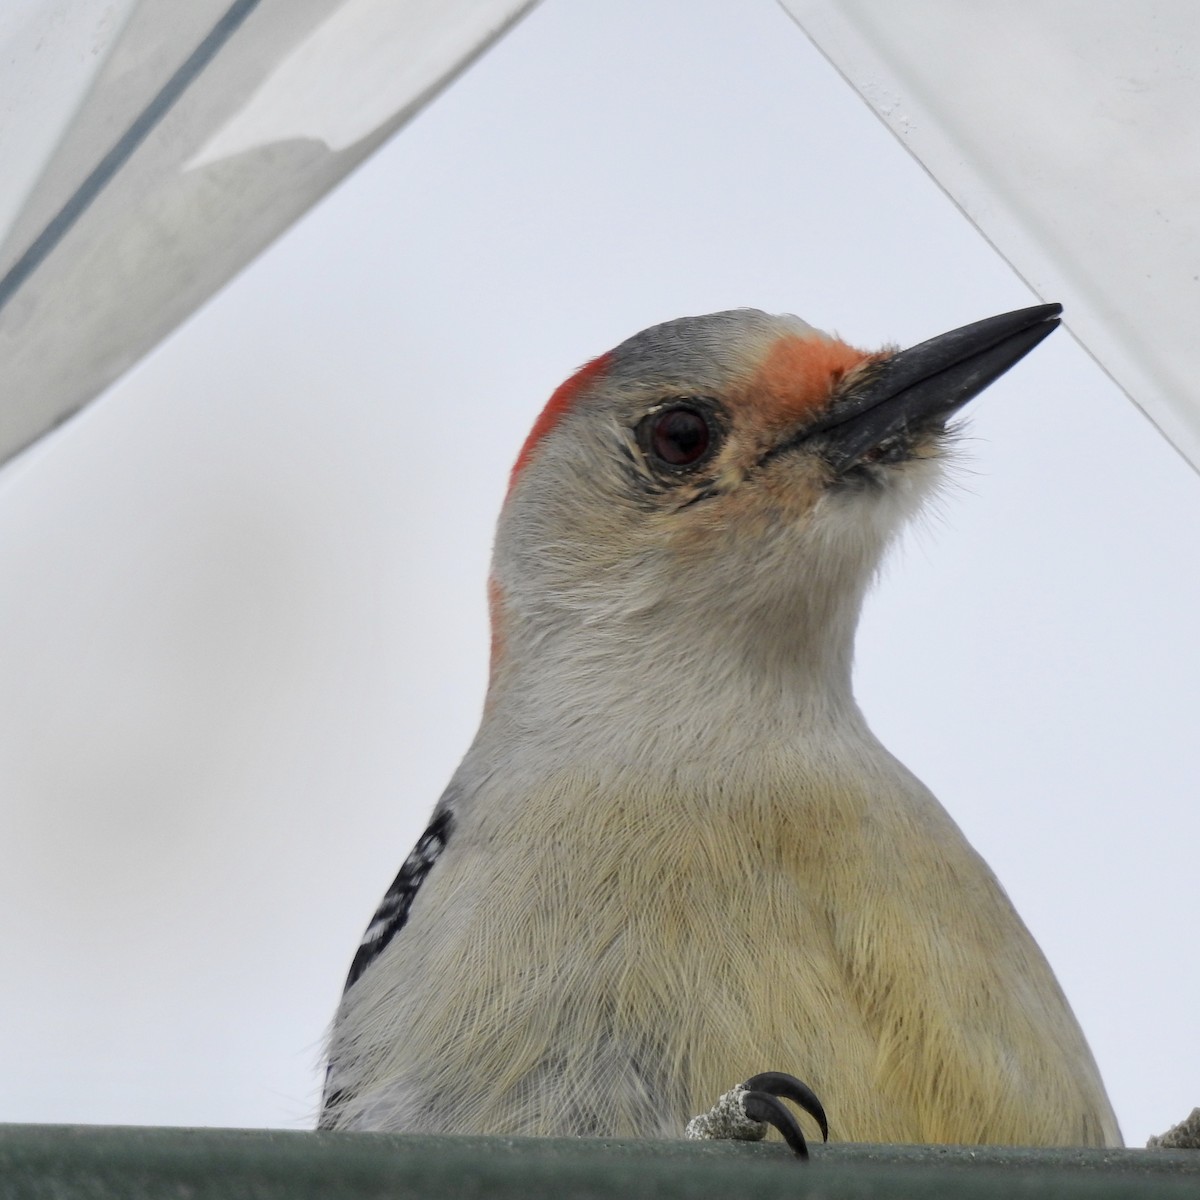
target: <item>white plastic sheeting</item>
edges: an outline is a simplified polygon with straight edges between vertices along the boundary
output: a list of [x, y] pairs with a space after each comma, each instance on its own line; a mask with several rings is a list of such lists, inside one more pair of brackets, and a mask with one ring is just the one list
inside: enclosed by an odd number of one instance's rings
[[125, 0], [9, 0], [0, 14], [0, 163], [0, 462], [79, 409], [155, 344], [395, 130], [527, 9], [533, 0], [192, 0]]
[[1200, 467], [1200, 154], [1200, 8], [1193, 0], [1148, 0], [1139, 4], [1097, 3], [1093, 0], [993, 0], [985, 5], [942, 0], [780, 0], [802, 28], [1040, 296], [1065, 303], [1067, 326], [1192, 464]]
[[115, 3], [107, 0], [8, 0], [0, 8], [0, 144], [3, 156], [3, 178], [0, 182], [0, 235], [9, 228], [68, 127], [115, 40], [135, 6], [136, 0]]

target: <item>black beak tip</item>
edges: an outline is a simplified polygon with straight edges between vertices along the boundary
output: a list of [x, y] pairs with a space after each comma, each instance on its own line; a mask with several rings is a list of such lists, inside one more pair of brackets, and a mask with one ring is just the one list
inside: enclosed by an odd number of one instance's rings
[[997, 315], [951, 331], [900, 352], [884, 362], [880, 371], [852, 396], [810, 429], [809, 433], [827, 431], [830, 442], [825, 457], [839, 474], [856, 464], [864, 453], [899, 431], [943, 425], [947, 419], [1029, 353], [1061, 324], [1062, 304], [1048, 303]]
[[1027, 312], [1030, 318], [1030, 329], [1039, 331], [1040, 335], [1038, 341], [1047, 336], [1062, 324], [1063, 305], [1057, 302], [1034, 306], [1026, 310], [1017, 310]]

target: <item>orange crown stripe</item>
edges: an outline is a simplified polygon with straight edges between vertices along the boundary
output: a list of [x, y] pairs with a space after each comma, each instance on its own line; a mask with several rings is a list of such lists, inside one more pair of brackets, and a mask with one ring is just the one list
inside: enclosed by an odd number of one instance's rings
[[749, 394], [758, 398], [757, 405], [763, 412], [780, 421], [794, 422], [816, 414], [828, 403], [832, 390], [843, 377], [875, 356], [836, 339], [819, 336], [799, 337], [790, 334], [777, 338], [755, 369], [749, 382]]

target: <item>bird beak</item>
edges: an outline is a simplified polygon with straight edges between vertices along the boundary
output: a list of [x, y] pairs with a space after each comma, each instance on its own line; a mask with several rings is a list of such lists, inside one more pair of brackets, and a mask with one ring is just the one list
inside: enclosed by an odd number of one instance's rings
[[821, 454], [840, 475], [890, 438], [942, 428], [948, 418], [1032, 350], [1060, 324], [1061, 304], [1044, 304], [996, 316], [956, 329], [876, 362], [836, 400], [828, 413], [803, 431], [806, 442], [820, 432], [828, 437]]

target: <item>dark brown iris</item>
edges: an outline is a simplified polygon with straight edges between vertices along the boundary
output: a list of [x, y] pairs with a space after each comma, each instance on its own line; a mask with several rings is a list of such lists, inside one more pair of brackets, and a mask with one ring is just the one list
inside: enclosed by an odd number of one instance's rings
[[679, 405], [667, 409], [654, 415], [648, 437], [649, 451], [664, 464], [677, 467], [695, 464], [708, 453], [712, 440], [712, 431], [706, 417], [692, 407]]

